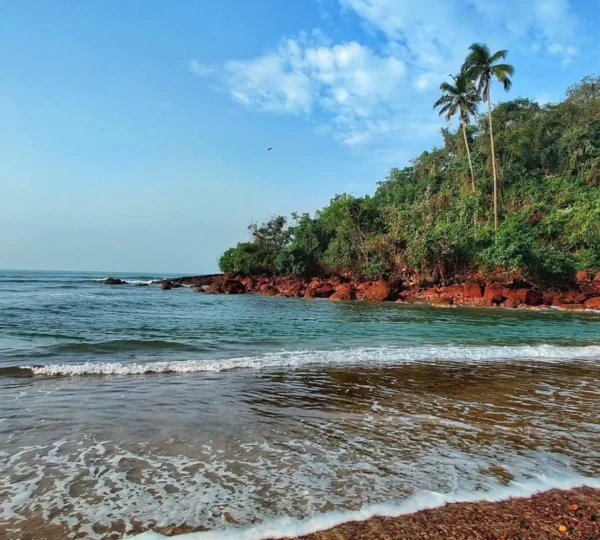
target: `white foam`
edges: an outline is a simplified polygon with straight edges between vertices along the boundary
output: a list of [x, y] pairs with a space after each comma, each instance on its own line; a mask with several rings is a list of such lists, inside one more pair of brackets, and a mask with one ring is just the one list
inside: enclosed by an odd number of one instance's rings
[[[549, 478], [541, 476], [537, 479], [525, 482], [517, 482], [488, 491], [476, 491], [445, 494], [428, 491], [417, 492], [399, 504], [380, 504], [367, 506], [357, 511], [334, 511], [316, 515], [306, 519], [287, 517], [270, 520], [255, 526], [244, 528], [230, 528], [221, 530], [177, 535], [180, 540], [256, 540], [278, 538], [291, 538], [326, 530], [350, 521], [362, 521], [378, 516], [395, 517], [445, 505], [449, 503], [486, 501], [495, 502], [514, 497], [529, 497], [537, 493], [553, 489], [561, 489], [566, 490], [584, 486], [600, 489], [600, 478], [588, 478], [577, 476], [566, 478]], [[167, 537], [149, 530], [148, 532], [128, 537], [140, 540], [160, 540]]]
[[35, 375], [58, 376], [97, 375], [130, 375], [173, 372], [181, 373], [204, 372], [216, 372], [235, 369], [292, 368], [313, 364], [334, 365], [364, 364], [369, 365], [400, 365], [404, 364], [445, 361], [473, 363], [513, 360], [534, 360], [544, 362], [560, 362], [565, 360], [582, 359], [590, 360], [600, 359], [600, 345], [582, 346], [568, 346], [562, 347], [546, 344], [526, 346], [454, 346], [357, 348], [328, 350], [304, 350], [271, 352], [258, 356], [241, 357], [225, 359], [176, 361], [144, 363], [109, 363], [53, 364], [42, 366], [20, 366], [24, 369], [30, 369]]

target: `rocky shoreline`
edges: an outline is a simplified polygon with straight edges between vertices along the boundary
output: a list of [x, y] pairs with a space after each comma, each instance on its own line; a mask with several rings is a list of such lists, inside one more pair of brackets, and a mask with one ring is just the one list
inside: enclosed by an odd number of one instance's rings
[[195, 292], [211, 294], [238, 294], [253, 293], [263, 295], [312, 299], [321, 298], [337, 301], [361, 300], [375, 302], [420, 303], [443, 307], [468, 306], [537, 309], [549, 308], [571, 311], [600, 310], [600, 273], [579, 271], [571, 283], [553, 287], [542, 287], [533, 285], [514, 275], [500, 274], [493, 276], [468, 276], [463, 279], [457, 279], [452, 283], [433, 283], [418, 276], [405, 277], [401, 279], [381, 279], [373, 281], [362, 281], [338, 275], [308, 279], [301, 276], [252, 276], [225, 274], [183, 277], [162, 282], [161, 287], [166, 290], [183, 286], [192, 287]]

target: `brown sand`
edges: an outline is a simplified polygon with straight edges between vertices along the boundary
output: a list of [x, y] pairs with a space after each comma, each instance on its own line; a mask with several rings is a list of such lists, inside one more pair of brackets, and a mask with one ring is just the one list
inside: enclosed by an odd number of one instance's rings
[[[539, 540], [557, 538], [600, 540], [600, 489], [578, 488], [567, 491], [552, 490], [529, 498], [515, 498], [500, 502], [457, 503], [395, 518], [378, 517], [362, 522], [350, 522], [329, 530], [300, 537], [296, 540], [499, 540]], [[18, 523], [17, 528], [0, 525], [0, 539], [5, 540], [62, 540], [68, 537], [69, 531], [40, 519], [34, 519]], [[123, 522], [114, 523], [112, 528], [94, 527], [99, 538], [115, 540], [123, 537], [126, 527]], [[156, 531], [166, 535], [174, 535], [199, 530], [185, 525], [169, 527], [155, 527]], [[129, 534], [142, 532], [146, 529], [133, 521]], [[75, 538], [86, 538], [85, 534], [75, 534]]]
[[[301, 537], [302, 540], [369, 540], [373, 539], [392, 540], [440, 539], [447, 540], [470, 539], [493, 540], [507, 539], [524, 540], [562, 538], [573, 538], [589, 540], [600, 540], [600, 489], [579, 488], [568, 491], [553, 490], [527, 498], [515, 498], [500, 502], [458, 503], [395, 518], [376, 517], [364, 522], [347, 523], [326, 531]], [[565, 526], [564, 532], [559, 528]]]

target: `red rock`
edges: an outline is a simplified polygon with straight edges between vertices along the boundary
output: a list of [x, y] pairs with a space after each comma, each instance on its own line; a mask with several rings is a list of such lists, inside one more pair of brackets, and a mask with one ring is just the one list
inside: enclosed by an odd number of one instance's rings
[[446, 287], [442, 290], [440, 288], [440, 292], [443, 296], [448, 295], [455, 299], [470, 298], [482, 298], [482, 291], [481, 286], [477, 283], [466, 283], [462, 285], [457, 285]]
[[562, 294], [555, 299], [556, 304], [581, 304], [585, 302], [589, 298], [588, 294], [577, 291], [568, 291]]
[[600, 297], [595, 297], [586, 301], [584, 305], [585, 305], [586, 309], [589, 309], [600, 310]]
[[480, 298], [464, 298], [460, 299], [460, 305], [468, 306], [491, 307], [495, 305], [491, 299], [482, 297]]
[[499, 303], [503, 302], [506, 298], [503, 291], [504, 287], [499, 283], [491, 282], [493, 283], [486, 283], [484, 291], [483, 298], [487, 299], [495, 303]]
[[506, 299], [502, 306], [507, 307], [517, 307], [522, 304], [527, 304], [528, 289], [511, 289], [505, 287], [502, 292]]
[[325, 283], [325, 284], [315, 290], [315, 295], [320, 298], [329, 298], [335, 291], [334, 287], [330, 284], [329, 283]]
[[312, 287], [307, 287], [304, 294], [304, 298], [309, 299], [315, 298], [316, 296], [316, 289]]
[[514, 297], [510, 298], [507, 298], [502, 304], [503, 307], [510, 308], [515, 308], [519, 307], [522, 303], [517, 299]]
[[555, 305], [557, 302], [560, 295], [561, 294], [549, 291], [544, 291], [542, 294], [542, 303], [548, 306]]
[[276, 287], [279, 289], [281, 296], [288, 297], [301, 297], [305, 294], [306, 283], [303, 278], [295, 276], [286, 276], [276, 281]]
[[525, 304], [532, 306], [537, 306], [543, 303], [544, 299], [543, 294], [540, 290], [535, 289], [531, 289], [527, 291], [525, 298]]
[[346, 284], [341, 284], [336, 288], [335, 293], [328, 298], [332, 301], [348, 301], [353, 300], [355, 296], [354, 293], [354, 289], [353, 285], [349, 283], [344, 283]]
[[205, 292], [209, 294], [218, 294], [222, 292], [222, 287], [221, 289], [222, 282], [219, 280], [215, 280], [206, 288]]
[[275, 287], [268, 283], [266, 283], [261, 285], [259, 289], [260, 293], [261, 294], [265, 296], [275, 296], [279, 294], [279, 290]]
[[591, 284], [591, 286], [594, 291], [595, 292], [600, 294], [600, 271], [595, 277]]
[[591, 272], [583, 270], [576, 273], [575, 278], [576, 282], [579, 283], [588, 283], [592, 281], [593, 275]]
[[364, 299], [370, 301], [384, 301], [389, 297], [391, 293], [391, 289], [387, 283], [383, 279], [373, 283], [364, 293]]
[[246, 291], [246, 289], [242, 283], [236, 279], [226, 279], [221, 286], [221, 292], [225, 294], [244, 294]]
[[203, 287], [199, 286], [195, 286], [194, 288], [193, 286], [193, 291], [199, 293], [204, 293], [205, 291]]
[[361, 300], [365, 299], [365, 295], [367, 290], [371, 287], [372, 283], [373, 282], [362, 282], [355, 285], [355, 294], [357, 299]]

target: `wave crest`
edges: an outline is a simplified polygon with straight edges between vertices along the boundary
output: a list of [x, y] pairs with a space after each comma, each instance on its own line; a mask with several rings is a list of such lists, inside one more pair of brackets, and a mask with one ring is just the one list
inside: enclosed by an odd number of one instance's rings
[[361, 348], [326, 350], [303, 350], [270, 352], [262, 355], [232, 358], [174, 361], [142, 363], [99, 363], [89, 362], [78, 364], [52, 364], [40, 366], [20, 366], [20, 369], [30, 370], [34, 375], [57, 376], [102, 375], [135, 375], [155, 373], [177, 373], [214, 372], [241, 369], [282, 368], [294, 368], [312, 364], [333, 365], [400, 365], [410, 363], [445, 362], [477, 363], [498, 361], [531, 360], [543, 362], [559, 362], [567, 360], [591, 360], [600, 359], [600, 345], [562, 347], [545, 344], [526, 346], [440, 346], [397, 348]]

